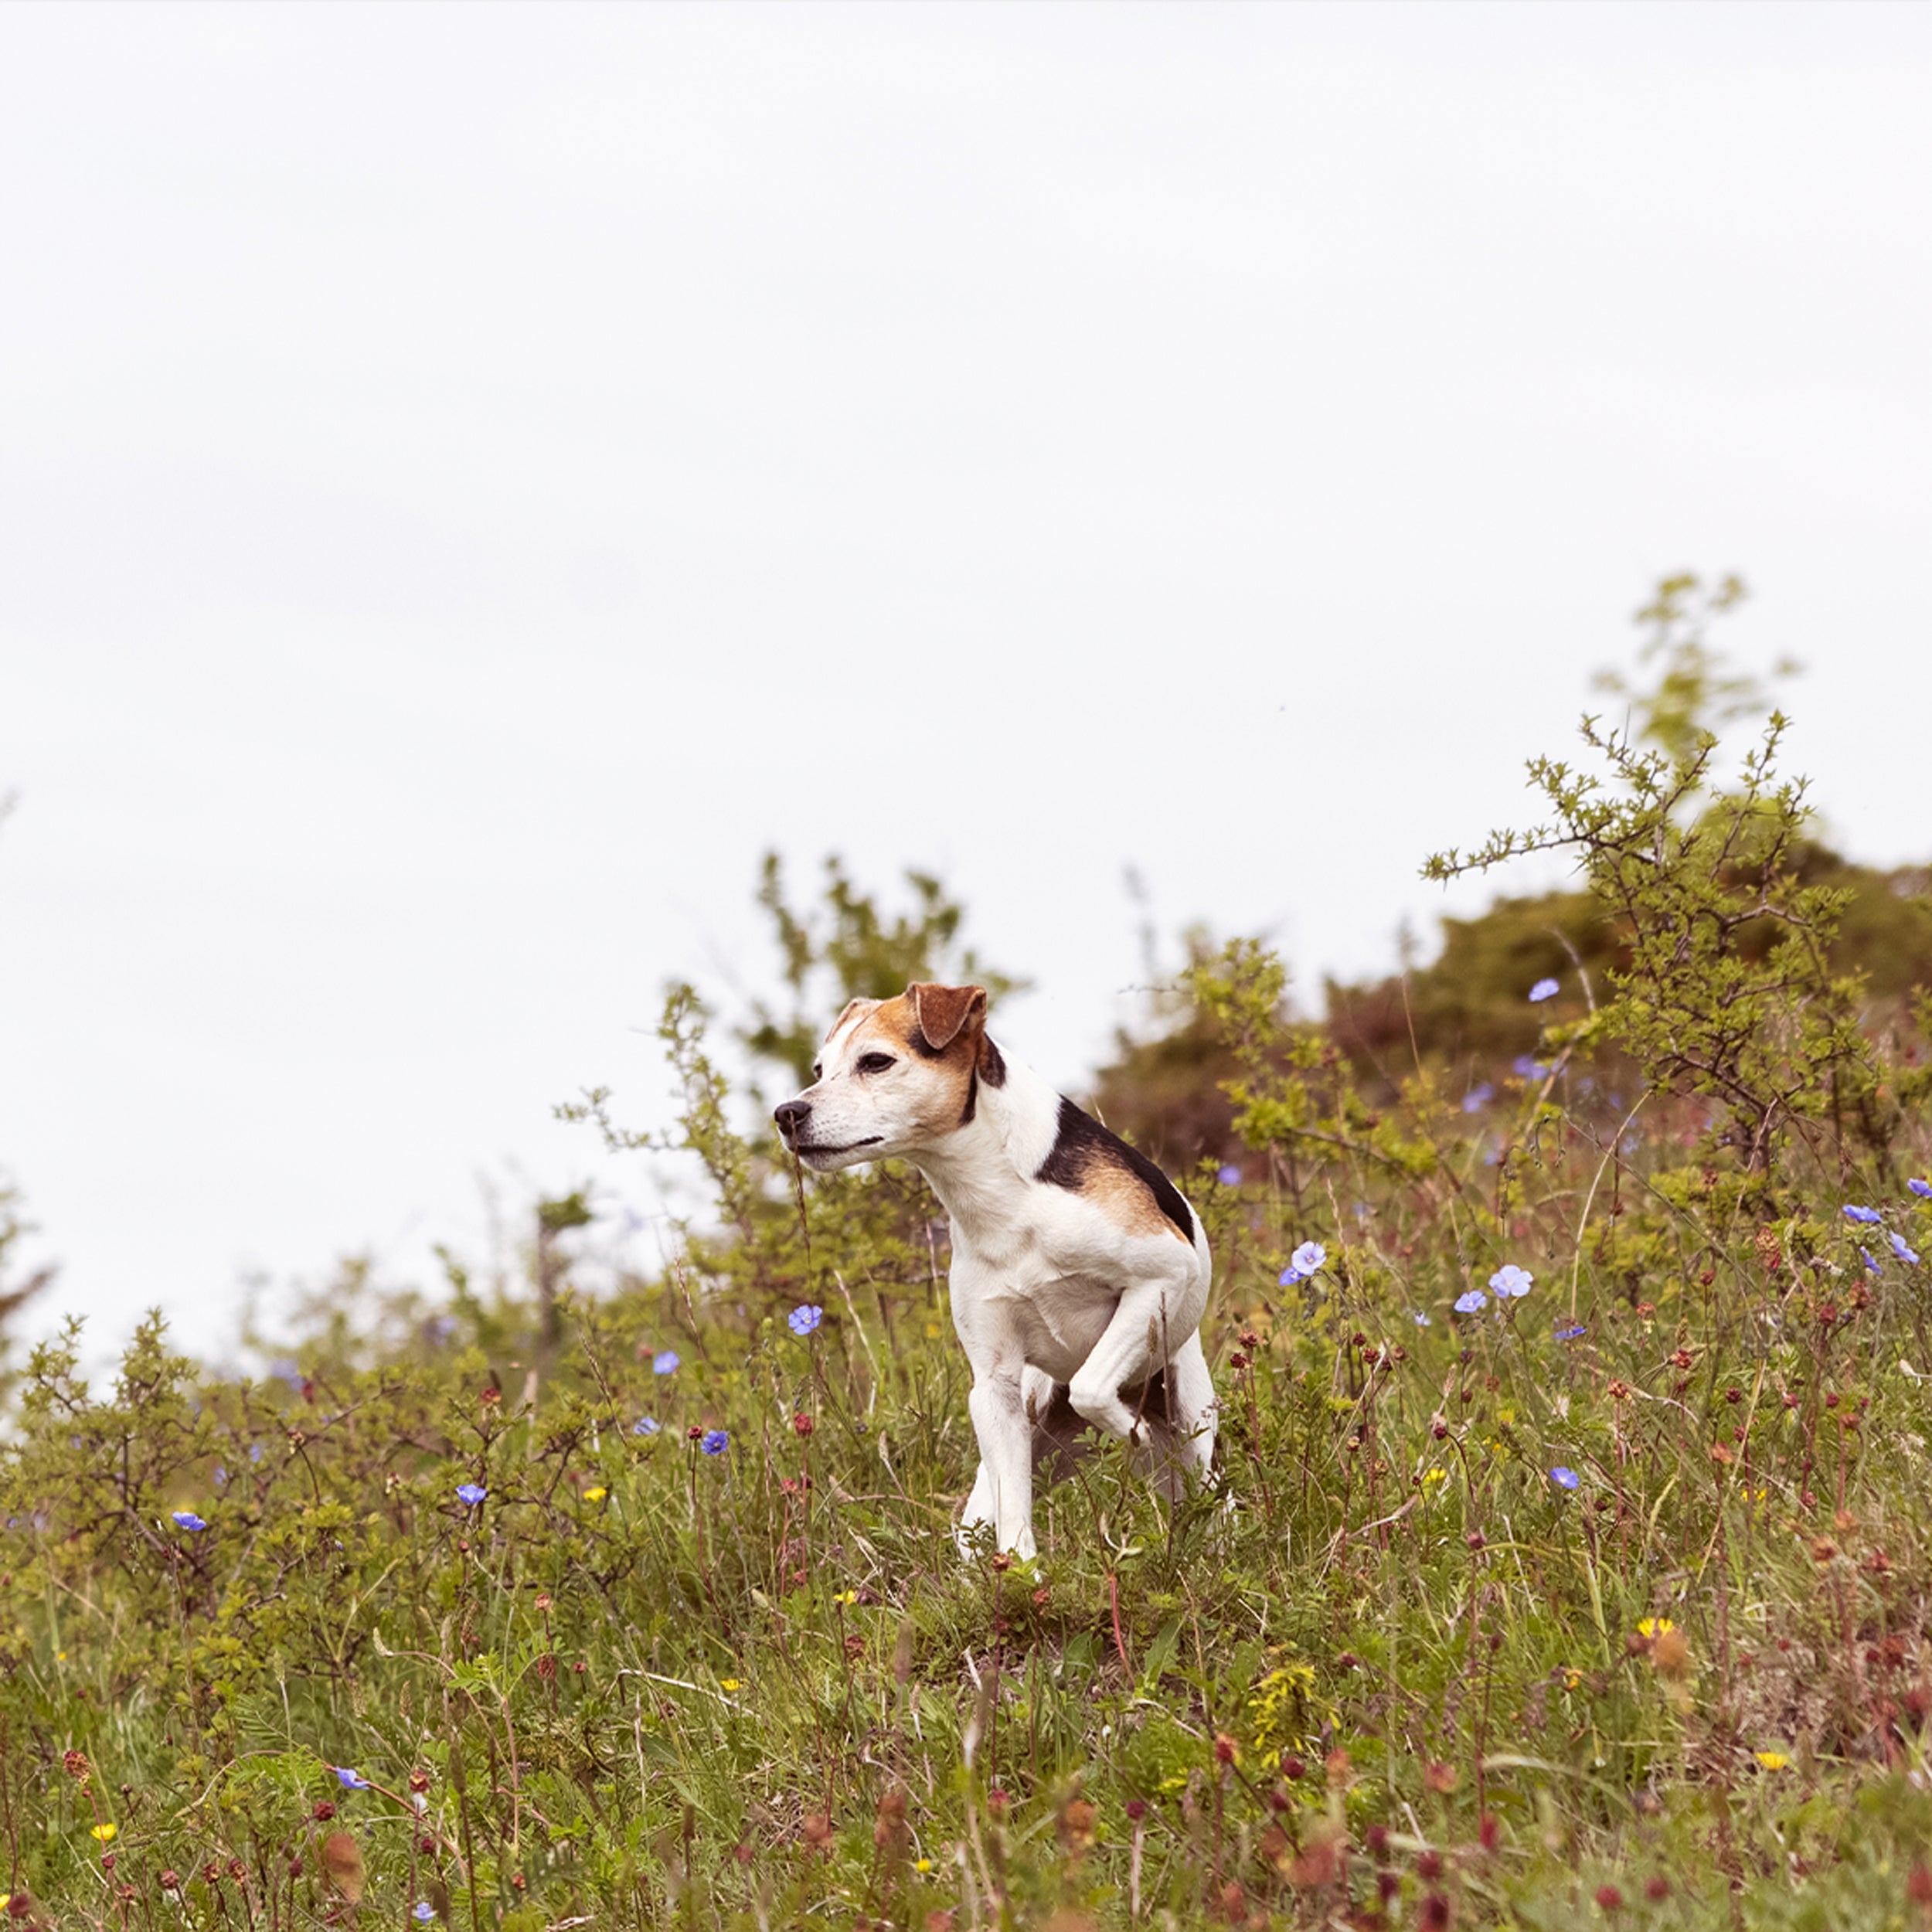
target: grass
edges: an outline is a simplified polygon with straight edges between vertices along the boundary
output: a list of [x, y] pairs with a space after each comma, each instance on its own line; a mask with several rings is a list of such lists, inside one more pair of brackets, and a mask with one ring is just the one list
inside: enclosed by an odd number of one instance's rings
[[[104, 1393], [78, 1382], [70, 1348], [43, 1349], [21, 1389], [0, 1478], [0, 1827], [16, 1923], [110, 1927], [994, 1925], [1916, 1925], [1927, 1922], [1927, 1271], [1889, 1246], [1932, 1253], [1932, 1204], [1892, 1179], [1811, 1174], [1804, 1202], [1772, 1221], [1747, 1213], [1736, 1173], [1681, 1162], [1688, 1122], [1658, 1103], [1629, 1125], [1592, 1097], [1513, 1087], [1471, 1117], [1411, 1093], [1401, 1123], [1440, 1156], [1426, 1175], [1356, 1151], [1193, 1185], [1220, 1264], [1208, 1337], [1224, 1411], [1213, 1487], [1170, 1510], [1102, 1451], [1040, 1498], [1037, 1563], [957, 1553], [950, 1519], [976, 1461], [937, 1256], [911, 1239], [858, 1274], [835, 1189], [812, 1193], [813, 1274], [667, 1277], [594, 1302], [563, 1294], [554, 1343], [517, 1307], [419, 1321], [358, 1364], [338, 1322], [278, 1378], [221, 1379], [171, 1356], [151, 1323]], [[1280, 1286], [1289, 1252], [1308, 1239], [1327, 1250], [1311, 1278]], [[1506, 1301], [1485, 1284], [1507, 1263], [1534, 1284]], [[823, 1319], [804, 1335], [785, 1318], [811, 1294]]]

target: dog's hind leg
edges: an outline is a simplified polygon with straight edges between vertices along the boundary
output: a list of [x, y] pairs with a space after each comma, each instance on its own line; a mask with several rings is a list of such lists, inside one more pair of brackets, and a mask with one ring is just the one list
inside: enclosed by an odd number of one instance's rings
[[1217, 1407], [1211, 1378], [1198, 1332], [1189, 1335], [1175, 1354], [1167, 1372], [1170, 1427], [1175, 1438], [1175, 1451], [1182, 1465], [1197, 1479], [1204, 1478], [1211, 1464], [1216, 1433]]
[[1197, 1335], [1188, 1338], [1171, 1363], [1139, 1390], [1126, 1392], [1151, 1428], [1151, 1442], [1131, 1451], [1131, 1466], [1138, 1475], [1153, 1482], [1169, 1502], [1178, 1501], [1190, 1483], [1205, 1480], [1211, 1463], [1214, 1441], [1216, 1406], [1204, 1354]]

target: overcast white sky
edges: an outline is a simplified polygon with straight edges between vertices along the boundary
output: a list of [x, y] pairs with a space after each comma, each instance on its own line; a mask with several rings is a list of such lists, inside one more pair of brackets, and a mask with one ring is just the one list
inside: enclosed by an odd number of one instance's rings
[[64, 1270], [36, 1326], [79, 1308], [111, 1339], [154, 1301], [201, 1348], [229, 1333], [243, 1272], [315, 1281], [357, 1246], [419, 1279], [429, 1240], [479, 1243], [478, 1177], [556, 1189], [590, 1174], [648, 1213], [649, 1186], [549, 1119], [551, 1102], [604, 1080], [636, 1119], [663, 1111], [653, 1023], [664, 979], [763, 970], [750, 891], [767, 843], [806, 874], [835, 849], [867, 880], [930, 866], [964, 896], [985, 951], [1039, 981], [1002, 1029], [1023, 1057], [1077, 1085], [1141, 974], [1124, 866], [1145, 875], [1159, 924], [1273, 932], [1303, 983], [1386, 967], [1397, 923], [1441, 909], [1415, 870], [1427, 850], [1525, 815], [1522, 758], [1565, 747], [1594, 667], [1630, 655], [1629, 613], [1662, 570], [1742, 571], [1757, 594], [1732, 640], [1751, 662], [1803, 657], [1794, 749], [1845, 847], [1875, 862], [1932, 854], [1926, 751], [1932, 11], [1906, 6], [775, 7], [37, 6], [0, 8], [0, 787], [20, 797], [0, 836], [0, 1150]]

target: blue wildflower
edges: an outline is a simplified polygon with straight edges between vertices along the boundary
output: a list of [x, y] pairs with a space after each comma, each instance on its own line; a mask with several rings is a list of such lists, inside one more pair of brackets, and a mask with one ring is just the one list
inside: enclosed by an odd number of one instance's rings
[[352, 1790], [366, 1790], [372, 1788], [368, 1781], [363, 1778], [354, 1770], [349, 1767], [334, 1767], [335, 1774], [345, 1787]]
[[1242, 1170], [1239, 1165], [1230, 1163], [1223, 1165], [1218, 1170], [1217, 1178], [1221, 1185], [1230, 1186], [1238, 1185], [1243, 1179]]
[[700, 1446], [707, 1456], [715, 1457], [723, 1454], [728, 1447], [730, 1440], [729, 1432], [715, 1428], [702, 1436]]
[[1906, 1185], [1910, 1192], [1923, 1199], [1932, 1199], [1932, 1182], [1922, 1178], [1913, 1178], [1907, 1180]]
[[412, 1916], [418, 1923], [429, 1923], [436, 1916], [434, 1906], [427, 1900], [418, 1901], [412, 1909]]
[[651, 1365], [654, 1373], [659, 1376], [669, 1375], [680, 1366], [680, 1358], [675, 1351], [667, 1349], [659, 1352], [654, 1356]]
[[1869, 1250], [1861, 1247], [1859, 1251], [1869, 1271], [1876, 1275], [1883, 1272], [1879, 1262]]
[[811, 1333], [821, 1324], [823, 1309], [817, 1304], [804, 1304], [792, 1310], [787, 1318], [787, 1325], [794, 1335], [802, 1338]]
[[1461, 1104], [1463, 1112], [1471, 1114], [1479, 1111], [1494, 1097], [1495, 1090], [1492, 1084], [1485, 1081], [1477, 1083], [1466, 1093]]
[[1283, 1287], [1291, 1287], [1299, 1284], [1304, 1277], [1299, 1271], [1291, 1264], [1284, 1268], [1277, 1277], [1277, 1284]]
[[1480, 1288], [1471, 1288], [1458, 1298], [1454, 1304], [1456, 1311], [1465, 1315], [1477, 1312], [1487, 1304], [1488, 1297]]
[[1586, 1325], [1572, 1323], [1558, 1327], [1555, 1332], [1555, 1338], [1560, 1342], [1569, 1342], [1581, 1338], [1588, 1332]]
[[206, 1522], [195, 1512], [187, 1510], [178, 1510], [172, 1512], [172, 1520], [182, 1529], [192, 1532], [204, 1532], [209, 1526]]
[[1580, 1479], [1577, 1472], [1566, 1466], [1558, 1465], [1552, 1468], [1549, 1472], [1551, 1480], [1564, 1490], [1573, 1492], [1580, 1487]]
[[1902, 1236], [1896, 1233], [1892, 1233], [1889, 1236], [1890, 1244], [1895, 1256], [1908, 1264], [1918, 1264], [1920, 1259], [1918, 1253], [1912, 1249]]
[[1520, 1298], [1529, 1293], [1534, 1277], [1528, 1271], [1514, 1264], [1505, 1264], [1490, 1277], [1488, 1284], [1502, 1298]]
[[1512, 1070], [1518, 1077], [1526, 1081], [1540, 1080], [1546, 1077], [1550, 1070], [1550, 1067], [1529, 1054], [1518, 1056], [1512, 1063]]
[[1314, 1274], [1324, 1266], [1328, 1257], [1325, 1247], [1319, 1243], [1311, 1240], [1303, 1243], [1294, 1252], [1291, 1258], [1292, 1265], [1304, 1278]]
[[248, 1451], [249, 1458], [252, 1464], [259, 1464], [264, 1454], [264, 1445], [258, 1442], [250, 1444]]
[[485, 1486], [477, 1484], [467, 1482], [457, 1486], [455, 1493], [459, 1500], [468, 1506], [474, 1507], [479, 1505], [485, 1499], [488, 1492]]
[[650, 1437], [659, 1433], [662, 1425], [652, 1417], [646, 1416], [641, 1418], [634, 1426], [632, 1434], [640, 1437]]
[[1427, 1312], [1417, 1311], [1414, 1312], [1413, 1318], [1416, 1325], [1419, 1327], [1427, 1327], [1433, 1325], [1432, 1318]]
[[1855, 1205], [1845, 1205], [1842, 1211], [1845, 1218], [1859, 1225], [1877, 1225], [1883, 1217], [1879, 1212], [1867, 1206]]
[[1527, 996], [1530, 1003], [1541, 1003], [1555, 996], [1560, 990], [1560, 980], [1546, 977], [1538, 981], [1531, 988]]
[[213, 1471], [213, 1480], [218, 1486], [225, 1486], [229, 1480], [229, 1473], [225, 1465], [217, 1464]]

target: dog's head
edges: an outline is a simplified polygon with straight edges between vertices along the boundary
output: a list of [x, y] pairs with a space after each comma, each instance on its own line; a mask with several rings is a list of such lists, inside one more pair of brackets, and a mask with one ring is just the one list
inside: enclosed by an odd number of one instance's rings
[[1005, 1076], [997, 1049], [985, 1034], [987, 996], [984, 988], [915, 983], [888, 1000], [855, 999], [844, 1010], [825, 1039], [811, 1088], [774, 1110], [781, 1137], [805, 1165], [822, 1172], [929, 1148], [973, 1120], [980, 1083], [999, 1084]]

